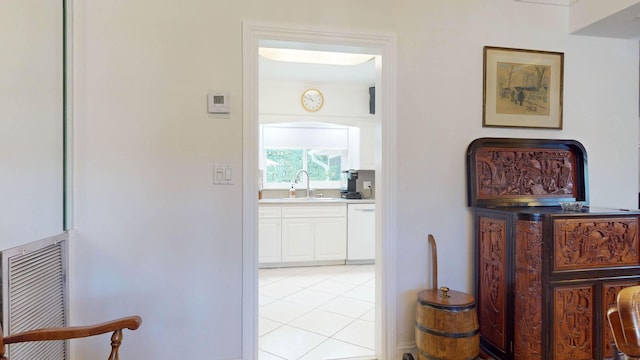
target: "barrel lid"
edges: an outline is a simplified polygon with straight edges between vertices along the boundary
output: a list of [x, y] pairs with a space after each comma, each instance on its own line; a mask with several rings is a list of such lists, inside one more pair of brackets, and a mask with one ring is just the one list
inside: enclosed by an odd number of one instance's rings
[[472, 295], [462, 292], [451, 290], [447, 292], [448, 297], [444, 299], [441, 295], [441, 291], [436, 289], [422, 290], [418, 294], [418, 302], [423, 305], [437, 305], [443, 307], [460, 307], [475, 305], [475, 299]]

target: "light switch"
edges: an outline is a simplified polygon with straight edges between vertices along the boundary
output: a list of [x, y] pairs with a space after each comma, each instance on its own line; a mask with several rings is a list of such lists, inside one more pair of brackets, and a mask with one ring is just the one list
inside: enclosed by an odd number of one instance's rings
[[232, 166], [227, 164], [214, 164], [213, 173], [213, 184], [218, 185], [232, 185]]

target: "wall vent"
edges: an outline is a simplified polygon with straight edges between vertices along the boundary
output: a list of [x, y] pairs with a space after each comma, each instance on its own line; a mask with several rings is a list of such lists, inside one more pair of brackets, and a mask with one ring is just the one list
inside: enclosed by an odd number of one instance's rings
[[[2, 302], [2, 316], [1, 321], [5, 334], [11, 334], [46, 327], [61, 327], [67, 325], [67, 252], [68, 232], [20, 246], [2, 251], [1, 264], [1, 270], [2, 292], [0, 298]], [[30, 360], [34, 359], [63, 360], [67, 359], [68, 349], [68, 341], [48, 341], [46, 342], [13, 344], [8, 347], [7, 352], [10, 360]]]

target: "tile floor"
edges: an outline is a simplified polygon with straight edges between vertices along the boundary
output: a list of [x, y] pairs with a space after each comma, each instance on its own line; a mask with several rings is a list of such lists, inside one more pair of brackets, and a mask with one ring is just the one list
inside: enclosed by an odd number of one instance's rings
[[374, 265], [341, 265], [335, 266], [259, 269], [259, 360], [283, 360], [375, 359], [375, 331], [374, 327], [375, 287], [375, 272]]

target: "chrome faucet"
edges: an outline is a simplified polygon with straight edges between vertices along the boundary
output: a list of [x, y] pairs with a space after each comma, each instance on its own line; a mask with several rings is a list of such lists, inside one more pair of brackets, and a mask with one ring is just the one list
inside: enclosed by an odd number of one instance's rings
[[305, 173], [306, 177], [306, 198], [309, 199], [310, 197], [310, 192], [309, 181], [310, 181], [308, 172], [306, 170], [302, 169], [301, 169], [296, 172], [294, 181], [296, 184], [299, 183], [300, 179], [300, 173]]

